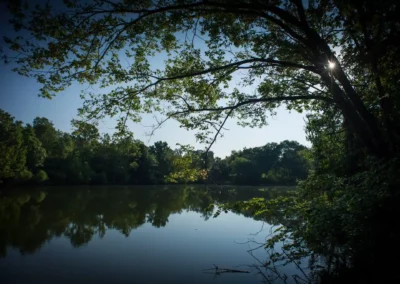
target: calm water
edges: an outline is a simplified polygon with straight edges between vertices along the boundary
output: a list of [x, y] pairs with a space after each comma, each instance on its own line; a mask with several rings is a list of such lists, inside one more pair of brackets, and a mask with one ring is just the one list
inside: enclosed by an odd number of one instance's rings
[[[271, 226], [238, 213], [222, 213], [218, 218], [213, 218], [213, 210], [209, 204], [224, 202], [231, 202], [263, 196], [267, 198], [280, 193], [280, 188], [270, 191], [260, 190], [262, 187], [247, 187], [207, 190], [202, 186], [175, 186], [171, 187], [160, 186], [156, 187], [117, 187], [51, 188], [19, 190], [0, 194], [0, 283], [202, 283], [262, 283], [263, 279], [251, 265], [258, 263], [246, 250], [256, 246], [254, 243], [245, 243], [252, 239], [263, 242]], [[214, 263], [220, 267], [247, 270], [251, 273], [226, 273], [219, 275], [212, 273], [204, 273], [204, 269], [212, 268]], [[265, 252], [261, 249], [255, 252], [258, 258], [266, 260]], [[293, 267], [283, 267], [289, 275], [293, 273]]]

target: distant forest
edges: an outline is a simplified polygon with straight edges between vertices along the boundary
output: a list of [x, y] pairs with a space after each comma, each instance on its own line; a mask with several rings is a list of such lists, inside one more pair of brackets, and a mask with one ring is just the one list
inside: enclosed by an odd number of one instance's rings
[[240, 151], [232, 151], [231, 155], [223, 159], [214, 156], [213, 151], [197, 150], [187, 146], [171, 149], [166, 142], [156, 142], [151, 146], [147, 146], [141, 141], [134, 138], [133, 133], [126, 131], [113, 134], [100, 134], [96, 125], [72, 119], [73, 132], [67, 133], [56, 129], [51, 121], [43, 117], [36, 117], [32, 124], [24, 124], [0, 109], [0, 185], [57, 185], [157, 184], [180, 183], [201, 183], [205, 182], [223, 184], [262, 185], [294, 185], [297, 180], [306, 178], [310, 162], [307, 158], [309, 149], [295, 141], [284, 141], [280, 143], [268, 143], [263, 147], [247, 148]]

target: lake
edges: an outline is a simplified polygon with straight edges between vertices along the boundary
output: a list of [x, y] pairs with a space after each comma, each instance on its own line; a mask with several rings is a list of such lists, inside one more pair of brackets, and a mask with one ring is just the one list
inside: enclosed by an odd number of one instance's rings
[[[282, 188], [242, 187], [207, 188], [203, 186], [144, 186], [140, 187], [54, 187], [35, 189], [15, 189], [0, 194], [0, 283], [204, 283], [263, 283], [263, 277], [253, 265], [259, 262], [247, 251], [258, 245], [251, 241], [263, 242], [271, 229], [272, 225], [239, 213], [223, 212], [216, 218], [212, 218], [216, 209], [210, 208], [211, 204], [228, 203], [258, 197], [270, 198], [279, 194]], [[226, 273], [216, 274], [214, 270], [203, 271], [214, 267], [214, 264], [220, 268], [225, 268], [249, 271], [249, 273]], [[254, 256], [263, 261], [268, 260], [264, 249], [254, 251]], [[295, 273], [295, 268], [289, 265], [282, 268], [289, 276]]]

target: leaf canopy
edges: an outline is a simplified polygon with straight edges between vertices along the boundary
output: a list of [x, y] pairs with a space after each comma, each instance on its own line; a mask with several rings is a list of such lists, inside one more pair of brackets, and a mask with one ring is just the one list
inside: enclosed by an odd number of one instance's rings
[[[186, 128], [199, 130], [198, 139], [212, 143], [211, 133], [218, 135], [228, 117], [237, 117], [242, 126], [264, 126], [267, 122], [267, 114], [273, 114], [273, 110], [282, 103], [286, 103], [289, 109], [323, 111], [329, 108], [338, 108], [351, 127], [372, 151], [378, 153], [381, 135], [377, 120], [393, 115], [384, 102], [389, 100], [391, 107], [399, 102], [390, 91], [398, 76], [397, 61], [393, 60], [398, 52], [395, 46], [399, 27], [395, 16], [398, 9], [397, 1], [384, 1], [378, 5], [373, 1], [350, 3], [342, 1], [308, 1], [290, 0], [250, 1], [166, 0], [148, 1], [136, 0], [114, 1], [104, 0], [76, 1], [67, 0], [29, 9], [21, 5], [12, 6], [14, 29], [22, 31], [22, 36], [4, 39], [16, 57], [7, 57], [17, 63], [16, 71], [23, 75], [35, 77], [42, 86], [39, 95], [50, 98], [75, 82], [99, 86], [104, 92], [84, 92], [85, 102], [79, 113], [93, 119], [125, 113], [122, 125], [129, 118], [139, 122], [142, 113], [162, 113], [166, 119], [175, 118]], [[334, 63], [336, 68], [328, 68], [329, 62]], [[371, 141], [371, 133], [378, 138]]]

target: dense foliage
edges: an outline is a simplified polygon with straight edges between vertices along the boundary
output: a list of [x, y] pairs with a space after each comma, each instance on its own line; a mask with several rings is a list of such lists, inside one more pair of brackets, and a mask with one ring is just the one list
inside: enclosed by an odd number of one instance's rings
[[[53, 185], [104, 184], [151, 184], [184, 183], [251, 184], [284, 185], [294, 185], [298, 179], [304, 179], [307, 174], [308, 163], [304, 156], [308, 149], [294, 141], [284, 141], [280, 143], [269, 143], [262, 147], [246, 149], [236, 152], [223, 159], [214, 156], [212, 151], [207, 152], [183, 146], [174, 150], [170, 148], [166, 142], [157, 142], [151, 146], [147, 146], [142, 142], [133, 138], [133, 134], [128, 131], [117, 133], [111, 136], [107, 134], [101, 135], [98, 131], [96, 125], [76, 120], [72, 121], [73, 133], [66, 133], [55, 129], [51, 121], [42, 117], [35, 118], [32, 125], [24, 125], [0, 109], [1, 144], [0, 153], [2, 157], [0, 164], [0, 184], [49, 184]], [[241, 169], [246, 168], [246, 172]]]
[[[23, 75], [35, 77], [42, 86], [41, 96], [51, 97], [76, 81], [83, 84], [95, 84], [104, 89], [104, 93], [84, 93], [85, 102], [80, 114], [92, 119], [124, 113], [125, 117], [120, 122], [121, 129], [128, 117], [139, 120], [141, 113], [160, 112], [167, 119], [176, 119], [186, 128], [199, 130], [197, 138], [212, 145], [229, 118], [236, 117], [241, 125], [264, 126], [268, 115], [283, 102], [289, 109], [308, 111], [307, 134], [313, 146], [309, 153], [311, 173], [296, 195], [269, 202], [259, 200], [241, 205], [254, 208], [256, 215], [266, 215], [284, 211], [291, 225], [282, 220], [283, 226], [266, 245], [271, 248], [278, 241], [286, 241], [286, 252], [273, 256], [295, 260], [307, 255], [312, 260], [321, 257], [327, 261], [318, 275], [335, 280], [353, 277], [359, 282], [382, 282], [385, 275], [394, 283], [400, 281], [395, 272], [398, 265], [397, 256], [400, 252], [398, 225], [399, 202], [400, 102], [398, 83], [400, 79], [400, 33], [399, 2], [394, 0], [327, 1], [273, 0], [198, 0], [116, 1], [96, 0], [83, 2], [66, 0], [64, 8], [53, 9], [50, 5], [35, 8], [33, 12], [24, 6], [12, 5], [14, 28], [23, 32], [21, 37], [5, 38], [10, 50], [16, 53], [5, 58], [17, 63], [16, 71]], [[241, 155], [232, 164], [237, 181], [245, 181], [241, 174], [247, 171], [253, 161]], [[12, 174], [11, 166], [20, 167], [24, 159], [17, 157], [5, 165], [5, 174]], [[150, 64], [155, 55], [168, 57], [164, 65]], [[7, 126], [16, 142], [22, 136], [18, 129]], [[263, 177], [286, 176], [284, 171], [275, 169]], [[12, 151], [19, 151], [17, 142]], [[382, 244], [391, 245], [383, 250]]]

